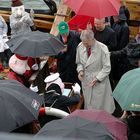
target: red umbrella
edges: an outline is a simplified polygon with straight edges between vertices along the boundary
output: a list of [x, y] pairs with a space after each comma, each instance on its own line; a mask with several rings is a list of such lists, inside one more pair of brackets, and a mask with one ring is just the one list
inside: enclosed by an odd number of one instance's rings
[[86, 29], [88, 23], [91, 23], [93, 29], [94, 23], [94, 18], [89, 16], [77, 15], [75, 15], [69, 22], [68, 20], [68, 24], [70, 28], [70, 30], [75, 30], [79, 31], [79, 29], [83, 29], [81, 30]]
[[93, 17], [98, 18], [103, 18], [109, 16], [118, 15], [120, 6], [120, 0], [75, 0], [77, 1], [73, 0], [64, 0], [64, 3], [68, 5], [77, 15], [84, 15]]
[[112, 116], [112, 115], [105, 111], [99, 110], [77, 110], [75, 111], [68, 116], [67, 115], [67, 119], [69, 117], [78, 116], [82, 118], [94, 121], [100, 122], [104, 124], [116, 139], [117, 140], [127, 140], [127, 128], [126, 124], [121, 121], [118, 119]]

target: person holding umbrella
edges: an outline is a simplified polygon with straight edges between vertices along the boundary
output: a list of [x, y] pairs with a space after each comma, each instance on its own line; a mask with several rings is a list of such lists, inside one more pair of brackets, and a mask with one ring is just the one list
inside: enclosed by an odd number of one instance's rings
[[140, 127], [140, 122], [139, 124], [140, 120], [140, 111], [132, 111], [128, 113], [128, 110], [127, 112], [127, 116], [126, 114], [125, 118], [121, 118], [121, 120], [127, 124], [128, 130], [128, 140], [139, 140], [140, 138], [140, 131], [139, 133]]
[[131, 140], [139, 140], [140, 138], [140, 131], [139, 133], [140, 127], [140, 92], [139, 93], [140, 88], [139, 83], [140, 85], [140, 79], [138, 78], [140, 75], [140, 68], [136, 68], [136, 69], [131, 70], [124, 74], [117, 85], [114, 91], [113, 92], [113, 96], [119, 104], [124, 111], [125, 109], [125, 112], [122, 117], [122, 119], [128, 126], [128, 139]]

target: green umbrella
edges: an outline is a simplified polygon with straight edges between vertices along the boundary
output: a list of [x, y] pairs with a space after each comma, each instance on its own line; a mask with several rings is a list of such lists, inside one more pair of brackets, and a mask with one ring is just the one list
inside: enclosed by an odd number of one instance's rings
[[140, 68], [139, 68], [129, 71], [123, 75], [116, 87], [114, 91], [113, 92], [113, 96], [120, 105], [123, 110], [132, 111], [140, 111]]

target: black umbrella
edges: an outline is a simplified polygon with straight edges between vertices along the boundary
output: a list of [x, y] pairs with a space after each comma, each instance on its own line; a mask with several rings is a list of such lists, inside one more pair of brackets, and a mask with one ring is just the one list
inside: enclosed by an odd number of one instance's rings
[[30, 90], [20, 83], [14, 80], [0, 80], [0, 131], [5, 131], [9, 132], [30, 122], [37, 119], [38, 117], [40, 107], [43, 103], [43, 101], [41, 97], [37, 94]]
[[89, 140], [115, 140], [106, 127], [102, 124], [98, 122], [86, 120], [76, 116], [74, 117], [66, 118], [58, 120], [55, 120], [48, 123], [37, 133], [37, 137], [38, 135], [41, 136], [53, 137], [62, 138], [71, 138], [75, 140], [77, 139], [84, 140], [82, 139]]
[[34, 58], [44, 56], [50, 56], [57, 55], [63, 48], [64, 50], [64, 46], [58, 38], [53, 35], [49, 34], [50, 33], [45, 33], [38, 31], [33, 31], [35, 32], [31, 32], [20, 34], [14, 37], [7, 42], [8, 46], [9, 46], [11, 51], [14, 53], [24, 56], [29, 56]]

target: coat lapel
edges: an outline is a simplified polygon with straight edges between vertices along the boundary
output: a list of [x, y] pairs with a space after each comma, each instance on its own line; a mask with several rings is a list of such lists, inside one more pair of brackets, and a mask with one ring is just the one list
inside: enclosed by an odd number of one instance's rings
[[87, 52], [87, 51], [86, 47], [82, 47], [81, 49], [82, 53], [81, 52], [82, 55], [81, 60], [85, 65], [88, 59]]
[[96, 41], [95, 44], [92, 48], [91, 50], [91, 54], [89, 58], [87, 60], [85, 67], [89, 67], [88, 66], [96, 61], [97, 49], [97, 45], [98, 45]]

